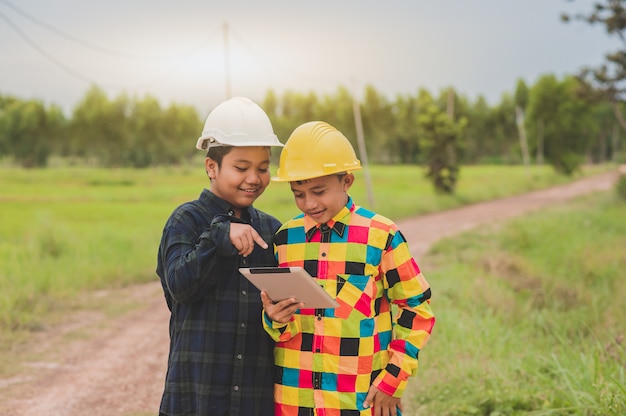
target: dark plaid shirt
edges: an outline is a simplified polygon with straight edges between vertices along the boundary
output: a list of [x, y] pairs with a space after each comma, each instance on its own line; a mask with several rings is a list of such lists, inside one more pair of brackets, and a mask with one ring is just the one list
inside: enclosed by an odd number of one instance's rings
[[[241, 219], [232, 217], [229, 204], [205, 189], [197, 200], [185, 203], [175, 209], [165, 225], [159, 250], [157, 270], [171, 314], [170, 325], [170, 350], [164, 391], [160, 408], [160, 414], [172, 416], [237, 416], [273, 416], [273, 342], [263, 329], [261, 324], [262, 308], [259, 291], [237, 272], [239, 267], [276, 265], [272, 247], [273, 237], [280, 224], [277, 219], [250, 206]], [[268, 244], [269, 248], [264, 250], [257, 245], [253, 253], [246, 258], [239, 256], [229, 240], [230, 221], [250, 223]]]

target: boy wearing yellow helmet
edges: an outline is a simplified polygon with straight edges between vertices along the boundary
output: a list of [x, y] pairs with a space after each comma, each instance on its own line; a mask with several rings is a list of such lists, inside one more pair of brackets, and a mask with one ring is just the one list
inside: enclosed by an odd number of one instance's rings
[[[282, 225], [275, 237], [275, 252], [280, 266], [299, 266], [307, 270], [340, 305], [334, 309], [307, 309], [293, 298], [274, 303], [265, 292], [261, 292], [264, 310], [263, 323], [266, 330], [276, 342], [274, 353], [276, 368], [274, 395], [277, 415], [291, 416], [310, 415], [401, 415], [401, 397], [409, 377], [417, 372], [418, 354], [427, 341], [436, 321], [430, 307], [430, 287], [410, 252], [407, 242], [394, 222], [354, 203], [348, 192], [355, 179], [352, 172], [361, 168], [352, 146], [343, 134], [327, 123], [316, 121], [303, 124], [295, 129], [283, 148], [275, 181], [289, 182], [297, 206], [303, 213]], [[397, 309], [397, 315], [392, 317], [392, 309]]]
[[206, 151], [205, 167], [211, 186], [202, 191], [198, 199], [184, 203], [175, 209], [165, 225], [158, 253], [157, 273], [160, 277], [166, 302], [171, 312], [170, 325], [170, 346], [167, 370], [159, 415], [176, 416], [272, 416], [274, 409], [272, 397], [273, 342], [259, 323], [262, 307], [258, 290], [238, 273], [240, 267], [277, 265], [270, 242], [281, 223], [274, 217], [254, 208], [252, 204], [264, 192], [270, 181], [270, 147], [282, 146], [274, 133], [269, 118], [259, 106], [246, 97], [235, 97], [218, 105], [207, 117], [202, 135], [197, 140], [196, 148]]

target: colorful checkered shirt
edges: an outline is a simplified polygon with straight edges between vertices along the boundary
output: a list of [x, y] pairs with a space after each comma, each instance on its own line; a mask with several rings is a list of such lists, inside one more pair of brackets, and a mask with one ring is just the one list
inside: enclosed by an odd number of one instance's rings
[[347, 205], [327, 224], [318, 224], [309, 217], [302, 214], [284, 224], [276, 234], [275, 249], [280, 266], [300, 266], [308, 271], [340, 305], [337, 309], [299, 309], [288, 324], [273, 322], [264, 314], [264, 327], [277, 343], [274, 350], [276, 369], [274, 393], [276, 415], [295, 416], [314, 414], [324, 416], [371, 415], [374, 410], [363, 408], [363, 402], [372, 384], [389, 395], [401, 397], [409, 377], [417, 373], [418, 353], [427, 342], [435, 322], [430, 306], [430, 288], [410, 252], [406, 241], [399, 229], [391, 220], [358, 206], [349, 198]]

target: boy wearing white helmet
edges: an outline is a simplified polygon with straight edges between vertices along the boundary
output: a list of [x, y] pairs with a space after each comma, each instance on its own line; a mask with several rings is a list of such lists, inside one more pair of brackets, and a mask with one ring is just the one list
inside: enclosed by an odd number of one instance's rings
[[327, 123], [317, 121], [303, 124], [294, 130], [283, 148], [275, 181], [289, 182], [297, 206], [303, 213], [280, 226], [274, 241], [279, 267], [299, 266], [307, 270], [316, 280], [341, 306], [334, 309], [307, 309], [294, 298], [272, 303], [265, 291], [261, 293], [264, 309], [263, 326], [276, 342], [274, 353], [276, 367], [274, 396], [276, 403], [276, 415], [290, 416], [313, 415], [401, 415], [401, 397], [409, 377], [417, 372], [418, 354], [427, 341], [436, 321], [430, 307], [430, 287], [412, 256], [406, 241], [399, 229], [391, 220], [355, 204], [348, 193], [355, 179], [352, 172], [361, 168], [351, 144], [343, 134]]
[[203, 132], [196, 145], [197, 149], [206, 150], [205, 168], [210, 181], [209, 188], [203, 190], [197, 200], [187, 202], [176, 208], [166, 222], [158, 252], [157, 270], [171, 315], [170, 322], [170, 346], [165, 384], [159, 415], [178, 416], [188, 415], [205, 416], [269, 416], [273, 414], [272, 386], [273, 342], [258, 322], [262, 309], [258, 290], [239, 274], [238, 267], [275, 266], [276, 262], [271, 246], [274, 234], [281, 224], [276, 218], [254, 208], [252, 204], [265, 190], [270, 181], [270, 147], [281, 145], [266, 114], [257, 104], [246, 98], [236, 97], [219, 104], [207, 117]]

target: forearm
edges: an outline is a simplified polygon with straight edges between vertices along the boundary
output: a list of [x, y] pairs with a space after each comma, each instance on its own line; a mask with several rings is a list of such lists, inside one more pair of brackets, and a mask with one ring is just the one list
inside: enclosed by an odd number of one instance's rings
[[412, 308], [405, 305], [400, 307], [401, 311], [394, 329], [394, 338], [388, 347], [388, 361], [386, 367], [376, 379], [374, 385], [387, 394], [399, 398], [405, 390], [409, 377], [414, 376], [418, 369], [419, 353], [427, 342], [435, 322], [435, 318], [430, 307], [430, 303], [426, 301]]
[[219, 262], [224, 263], [228, 257], [236, 258], [237, 253], [228, 239], [228, 228], [226, 224], [220, 227], [212, 227], [204, 232], [196, 239], [180, 234], [174, 235], [165, 251], [165, 265], [167, 288], [173, 299], [180, 303], [190, 303], [205, 295], [211, 288], [215, 287], [220, 277], [215, 271], [218, 267]]

